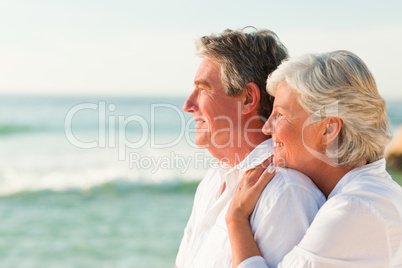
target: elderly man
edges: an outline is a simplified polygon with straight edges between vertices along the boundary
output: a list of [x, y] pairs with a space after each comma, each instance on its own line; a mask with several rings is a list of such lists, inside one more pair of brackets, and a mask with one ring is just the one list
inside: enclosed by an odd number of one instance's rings
[[[182, 110], [192, 113], [196, 122], [196, 144], [201, 148], [206, 148], [219, 164], [219, 168], [211, 168], [207, 173], [197, 189], [192, 212], [185, 231], [176, 260], [176, 267], [182, 268], [193, 267], [231, 267], [232, 257], [225, 217], [226, 212], [238, 184], [244, 174], [262, 164], [267, 164], [273, 152], [273, 144], [270, 138], [262, 133], [261, 129], [272, 110], [273, 99], [265, 92], [267, 76], [287, 57], [287, 51], [273, 32], [266, 30], [249, 33], [238, 31], [226, 30], [222, 34], [201, 37], [197, 44], [197, 52], [202, 59], [194, 80], [194, 89], [184, 105]], [[275, 267], [280, 259], [295, 246], [302, 238], [318, 210], [325, 200], [324, 196], [306, 176], [293, 170], [289, 170], [277, 174], [262, 194], [250, 219], [254, 237], [263, 255], [271, 261], [270, 266]]]

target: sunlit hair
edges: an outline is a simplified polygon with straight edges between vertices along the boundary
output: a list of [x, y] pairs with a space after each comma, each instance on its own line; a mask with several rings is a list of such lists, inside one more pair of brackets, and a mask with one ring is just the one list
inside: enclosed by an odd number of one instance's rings
[[268, 119], [272, 111], [273, 99], [266, 91], [266, 80], [269, 74], [276, 69], [279, 64], [288, 56], [287, 50], [274, 32], [268, 30], [264, 30], [247, 33], [243, 30], [237, 30], [235, 31], [227, 29], [222, 34], [218, 35], [213, 34], [208, 36], [201, 37], [197, 42], [197, 54], [203, 58], [207, 58], [219, 64], [221, 71], [222, 81], [226, 89], [227, 96], [239, 96], [244, 90], [249, 82], [254, 82], [260, 89], [261, 94], [260, 101], [259, 115]]
[[336, 165], [353, 168], [375, 161], [384, 156], [384, 149], [390, 138], [389, 122], [386, 113], [386, 103], [379, 94], [374, 78], [363, 61], [356, 55], [348, 51], [336, 51], [322, 54], [310, 54], [283, 62], [276, 71], [272, 73], [267, 82], [267, 91], [274, 96], [277, 85], [286, 84], [298, 94], [298, 103], [310, 114], [320, 115], [318, 122], [330, 117], [339, 117], [342, 121], [342, 127], [335, 146], [327, 148], [326, 154]]

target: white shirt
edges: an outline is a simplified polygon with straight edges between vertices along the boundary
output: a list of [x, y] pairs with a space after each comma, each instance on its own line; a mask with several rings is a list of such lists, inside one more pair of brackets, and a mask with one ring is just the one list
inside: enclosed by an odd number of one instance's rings
[[[366, 268], [375, 267], [402, 267], [402, 189], [390, 176], [385, 169], [385, 160], [381, 159], [373, 163], [352, 170], [341, 179], [328, 197], [328, 201], [323, 205], [301, 242], [290, 253], [286, 255], [279, 267], [351, 267], [355, 268], [362, 267]], [[268, 267], [262, 257], [253, 257], [241, 263], [238, 267]]]
[[[226, 212], [238, 183], [246, 171], [260, 164], [272, 154], [273, 150], [272, 140], [267, 140], [255, 148], [240, 164], [233, 168], [221, 166], [216, 169], [210, 169], [198, 187], [194, 201], [193, 210], [186, 228], [184, 234], [176, 260], [176, 264], [179, 268], [200, 267], [231, 267], [231, 251], [225, 219]], [[274, 267], [293, 247], [299, 243], [320, 207], [325, 202], [325, 198], [308, 177], [296, 171], [287, 169], [279, 169], [273, 179], [264, 190], [257, 203], [250, 220], [253, 234], [262, 253], [270, 265]], [[221, 195], [223, 183], [226, 182], [226, 190]]]

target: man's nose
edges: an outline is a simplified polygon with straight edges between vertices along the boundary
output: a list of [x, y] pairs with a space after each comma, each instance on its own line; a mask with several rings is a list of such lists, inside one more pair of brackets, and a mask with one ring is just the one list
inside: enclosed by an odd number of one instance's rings
[[195, 112], [198, 108], [197, 103], [197, 94], [194, 90], [190, 96], [188, 98], [184, 104], [182, 109], [186, 112], [191, 113]]

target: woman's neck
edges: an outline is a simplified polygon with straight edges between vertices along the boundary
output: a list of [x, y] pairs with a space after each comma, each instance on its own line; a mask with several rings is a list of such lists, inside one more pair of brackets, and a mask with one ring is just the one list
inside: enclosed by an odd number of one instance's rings
[[334, 166], [324, 163], [323, 163], [312, 170], [310, 170], [310, 174], [307, 174], [316, 185], [327, 198], [337, 184], [349, 171], [354, 168], [347, 168], [338, 166]]

